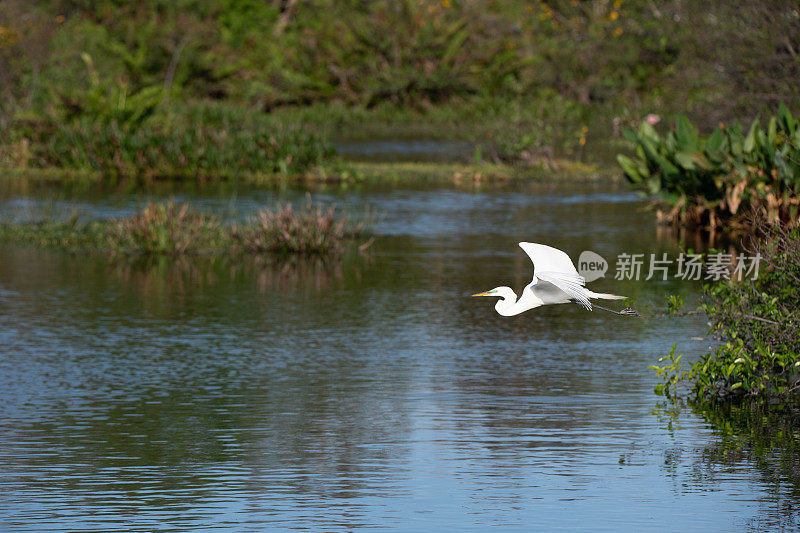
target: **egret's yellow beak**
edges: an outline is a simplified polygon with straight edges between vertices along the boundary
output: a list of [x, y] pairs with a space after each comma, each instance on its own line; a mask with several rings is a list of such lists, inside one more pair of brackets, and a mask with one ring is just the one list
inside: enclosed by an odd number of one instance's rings
[[488, 296], [492, 295], [488, 291], [486, 292], [478, 293], [470, 295], [473, 297]]

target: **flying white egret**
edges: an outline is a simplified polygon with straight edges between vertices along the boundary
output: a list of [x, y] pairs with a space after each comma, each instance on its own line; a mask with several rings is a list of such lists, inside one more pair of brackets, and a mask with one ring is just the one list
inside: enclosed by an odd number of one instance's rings
[[533, 281], [523, 290], [519, 300], [513, 289], [503, 286], [481, 293], [473, 294], [472, 297], [485, 296], [502, 298], [495, 305], [496, 312], [504, 316], [513, 316], [534, 308], [545, 305], [568, 303], [578, 303], [590, 311], [594, 307], [618, 314], [630, 316], [640, 316], [633, 309], [627, 308], [619, 312], [591, 303], [589, 299], [609, 299], [614, 300], [625, 299], [625, 296], [593, 292], [585, 287], [585, 279], [578, 273], [569, 257], [565, 252], [546, 245], [520, 241], [519, 246], [526, 252], [534, 265]]

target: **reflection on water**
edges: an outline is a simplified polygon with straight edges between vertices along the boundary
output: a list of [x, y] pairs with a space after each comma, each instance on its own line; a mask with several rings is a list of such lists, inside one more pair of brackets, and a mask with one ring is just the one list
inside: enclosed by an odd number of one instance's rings
[[[727, 438], [717, 422], [688, 411], [671, 431], [653, 414], [655, 376], [646, 369], [675, 343], [692, 358], [707, 347], [688, 339], [706, 332], [702, 318], [635, 320], [569, 306], [551, 306], [508, 319], [495, 314], [490, 303], [467, 296], [503, 283], [519, 289], [530, 281], [530, 263], [515, 242], [525, 239], [553, 244], [576, 256], [587, 248], [609, 257], [621, 252], [674, 252], [674, 242], [659, 242], [650, 217], [634, 194], [577, 187], [468, 193], [444, 189], [320, 193], [323, 199], [354, 211], [367, 204], [383, 213], [369, 257], [345, 256], [339, 262], [301, 261], [278, 264], [259, 259], [210, 258], [142, 263], [0, 246], [0, 412], [0, 530], [225, 530], [394, 528], [403, 530], [566, 529], [629, 529], [730, 530], [779, 524], [799, 499], [793, 485], [765, 474], [756, 455], [745, 455], [731, 468], [715, 466], [713, 449]], [[635, 296], [638, 305], [659, 301], [667, 292], [696, 295], [697, 285], [679, 280], [641, 282], [600, 279], [592, 289]], [[84, 212], [130, 209], [133, 200], [90, 194], [61, 198], [65, 207], [79, 206]], [[301, 199], [302, 191], [239, 191], [236, 206], [243, 216], [275, 195]], [[229, 209], [228, 193], [188, 193], [210, 210]], [[1, 203], [51, 201], [45, 196], [4, 194]]]
[[337, 255], [326, 257], [311, 256], [270, 257], [266, 255], [224, 256], [219, 255], [182, 257], [159, 256], [155, 257], [134, 257], [116, 256], [108, 263], [110, 272], [141, 294], [157, 294], [172, 298], [177, 293], [197, 292], [207, 287], [219, 284], [221, 278], [242, 283], [251, 282], [255, 291], [262, 295], [274, 292], [294, 292], [299, 290], [309, 293], [318, 293], [331, 290], [342, 285], [346, 268], [348, 276], [360, 277], [362, 268], [369, 262], [369, 255], [352, 251], [345, 256]]
[[[699, 443], [693, 455], [692, 483], [702, 486], [712, 486], [733, 476], [752, 477], [770, 489], [761, 500], [762, 512], [746, 523], [749, 529], [764, 531], [796, 531], [800, 525], [800, 414], [795, 406], [760, 405], [746, 402], [719, 405], [698, 403], [688, 407], [683, 401], [675, 402], [660, 402], [654, 412], [670, 431], [676, 441], [681, 438], [680, 424], [688, 418], [698, 417], [707, 423], [714, 432], [715, 438], [707, 442]], [[683, 447], [673, 447], [667, 456], [664, 465], [665, 471], [674, 476], [682, 461]]]
[[722, 406], [699, 405], [693, 408], [694, 412], [708, 422], [718, 433], [718, 438], [702, 451], [702, 459], [698, 464], [698, 475], [707, 480], [717, 479], [721, 472], [755, 469], [762, 484], [773, 488], [763, 502], [768, 511], [753, 519], [749, 525], [755, 529], [767, 531], [797, 531], [800, 527], [800, 415], [798, 411], [786, 408], [734, 404]]

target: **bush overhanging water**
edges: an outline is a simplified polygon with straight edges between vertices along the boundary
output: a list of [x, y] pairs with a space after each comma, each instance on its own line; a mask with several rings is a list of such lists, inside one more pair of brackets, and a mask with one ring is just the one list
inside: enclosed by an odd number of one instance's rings
[[690, 399], [714, 401], [742, 397], [761, 399], [774, 398], [783, 400], [797, 399], [800, 388], [800, 225], [772, 225], [761, 219], [755, 222], [756, 237], [753, 241], [751, 253], [760, 255], [766, 267], [756, 279], [740, 281], [729, 280], [704, 289], [705, 301], [703, 307], [712, 325], [711, 331], [725, 342], [685, 369], [681, 361], [682, 356], [675, 353], [675, 345], [667, 357], [661, 359], [668, 364], [653, 367], [664, 381], [655, 388], [657, 393], [675, 397], [679, 384], [688, 383], [691, 388]]

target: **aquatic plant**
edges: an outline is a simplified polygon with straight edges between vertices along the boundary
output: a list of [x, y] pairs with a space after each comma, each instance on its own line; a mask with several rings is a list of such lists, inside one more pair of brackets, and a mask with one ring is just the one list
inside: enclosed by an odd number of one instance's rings
[[636, 156], [619, 155], [617, 159], [629, 181], [642, 191], [659, 197], [663, 207], [659, 212], [659, 219], [663, 222], [714, 228], [720, 225], [741, 224], [754, 209], [763, 209], [770, 220], [797, 220], [800, 204], [800, 123], [782, 103], [778, 113], [770, 118], [765, 130], [756, 118], [746, 134], [738, 121], [730, 126], [721, 125], [706, 137], [702, 137], [686, 117], [679, 116], [673, 129], [662, 137], [648, 121], [642, 121], [637, 130], [625, 128], [624, 134], [634, 147]]
[[106, 228], [102, 222], [79, 223], [76, 217], [69, 220], [61, 222], [47, 220], [24, 223], [14, 223], [6, 222], [0, 223], [0, 242], [30, 245], [49, 248], [58, 248], [68, 250], [94, 250], [105, 246]]
[[674, 397], [680, 384], [688, 384], [691, 388], [690, 399], [715, 401], [739, 397], [788, 399], [797, 397], [800, 390], [800, 275], [800, 225], [774, 225], [762, 218], [752, 221], [756, 237], [752, 240], [750, 254], [760, 256], [765, 267], [756, 278], [741, 281], [729, 280], [704, 288], [705, 301], [701, 308], [707, 315], [711, 324], [711, 331], [724, 342], [685, 369], [681, 361], [682, 355], [675, 355], [675, 345], [670, 354], [659, 361], [664, 366], [651, 366], [663, 380], [656, 388], [656, 393]]
[[266, 208], [259, 211], [254, 219], [247, 224], [233, 227], [232, 234], [235, 241], [245, 250], [309, 255], [324, 254], [339, 249], [344, 239], [357, 233], [361, 226], [346, 228], [346, 217], [336, 215], [334, 206], [325, 209], [319, 205], [314, 205], [309, 194], [306, 202], [297, 210], [289, 203], [280, 205], [273, 209]]
[[110, 249], [118, 252], [149, 254], [180, 254], [212, 251], [223, 244], [224, 234], [216, 217], [190, 209], [189, 204], [177, 204], [171, 200], [165, 203], [150, 203], [139, 213], [133, 216], [111, 221], [108, 223], [106, 240]]
[[64, 222], [46, 221], [27, 223], [0, 223], [0, 242], [7, 242], [73, 250], [104, 251], [116, 254], [169, 255], [209, 254], [214, 253], [292, 255], [326, 255], [340, 250], [344, 243], [358, 234], [362, 224], [348, 224], [346, 216], [337, 214], [334, 207], [325, 208], [312, 202], [310, 197], [297, 211], [289, 204], [260, 210], [255, 217], [242, 224], [223, 225], [217, 217], [194, 210], [187, 203], [177, 204], [173, 201], [147, 204], [137, 215], [102, 221], [80, 222], [76, 216]]

